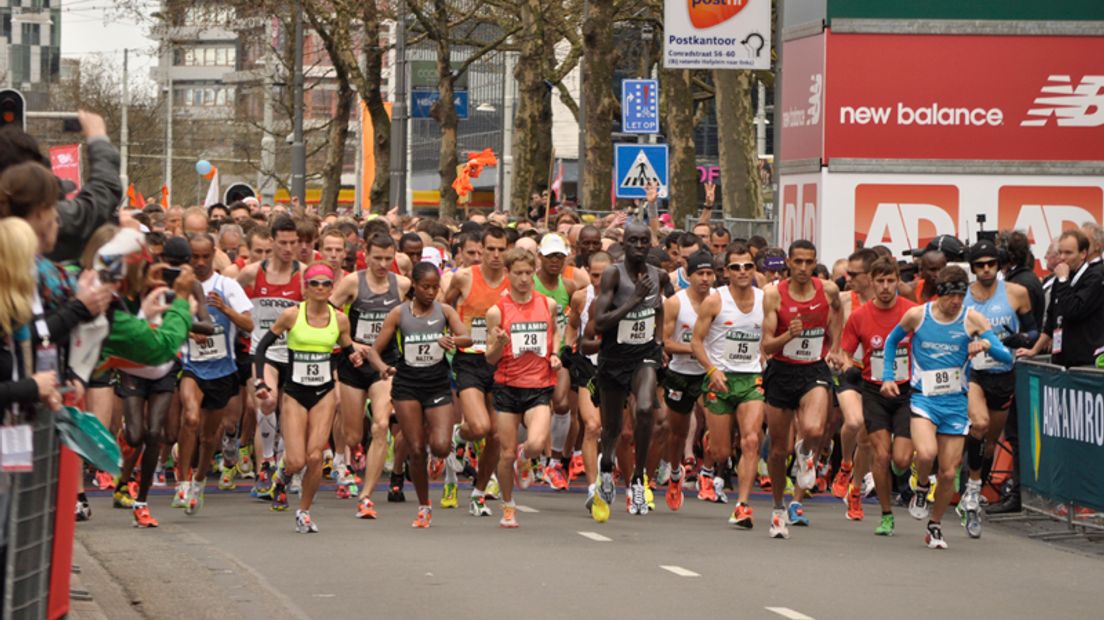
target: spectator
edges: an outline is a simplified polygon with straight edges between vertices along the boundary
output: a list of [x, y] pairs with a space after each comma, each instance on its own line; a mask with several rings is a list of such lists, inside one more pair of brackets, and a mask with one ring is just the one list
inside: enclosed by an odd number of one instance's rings
[[1094, 222], [1090, 221], [1082, 225], [1081, 230], [1089, 240], [1090, 246], [1089, 252], [1087, 260], [1091, 268], [1100, 269], [1104, 268], [1104, 262], [1102, 262], [1102, 251], [1104, 251], [1104, 228]]
[[1005, 246], [1007, 257], [1006, 271], [1004, 276], [1006, 281], [1015, 283], [1025, 287], [1028, 291], [1032, 313], [1037, 325], [1043, 324], [1046, 301], [1041, 281], [1034, 271], [1035, 259], [1030, 249], [1030, 242], [1026, 234], [1020, 231], [1014, 231], [1007, 236]]
[[714, 225], [710, 232], [709, 242], [711, 251], [715, 256], [723, 255], [727, 247], [732, 240], [731, 233], [721, 224]]

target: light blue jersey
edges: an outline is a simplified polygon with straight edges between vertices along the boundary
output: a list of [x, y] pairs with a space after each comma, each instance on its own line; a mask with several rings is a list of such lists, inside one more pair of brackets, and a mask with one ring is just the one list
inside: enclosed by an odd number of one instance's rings
[[[212, 306], [208, 306], [209, 315], [214, 323], [215, 333], [207, 337], [203, 343], [199, 343], [193, 338], [189, 338], [184, 359], [184, 369], [202, 380], [212, 380], [222, 378], [237, 371], [233, 339], [236, 335], [236, 329], [228, 316]], [[223, 284], [224, 277], [216, 274], [212, 284], [213, 291], [229, 303]]]
[[911, 408], [914, 414], [926, 418], [936, 425], [938, 434], [955, 435], [965, 435], [970, 427], [967, 410], [968, 376], [968, 347], [971, 340], [967, 330], [965, 321], [968, 310], [964, 307], [959, 316], [949, 323], [943, 323], [937, 320], [932, 313], [932, 301], [924, 305], [923, 319], [912, 336], [912, 349]]
[[[965, 308], [972, 308], [987, 318], [992, 327], [995, 336], [1001, 340], [1008, 335], [1018, 333], [1020, 329], [1019, 319], [1008, 298], [1005, 281], [997, 279], [996, 290], [990, 298], [984, 301], [978, 301], [968, 290], [964, 303]], [[972, 370], [995, 374], [1012, 372], [1013, 365], [1000, 362], [985, 353], [975, 356], [971, 363]]]

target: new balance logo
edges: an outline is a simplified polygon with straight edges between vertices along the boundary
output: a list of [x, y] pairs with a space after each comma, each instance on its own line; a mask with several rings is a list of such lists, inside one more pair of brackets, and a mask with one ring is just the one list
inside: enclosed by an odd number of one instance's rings
[[1085, 75], [1075, 87], [1070, 75], [1049, 75], [1048, 83], [1043, 86], [1039, 96], [1034, 99], [1034, 107], [1027, 111], [1028, 118], [1021, 122], [1021, 126], [1032, 127], [1046, 126], [1053, 117], [1058, 127], [1096, 127], [1104, 125], [1104, 75]]

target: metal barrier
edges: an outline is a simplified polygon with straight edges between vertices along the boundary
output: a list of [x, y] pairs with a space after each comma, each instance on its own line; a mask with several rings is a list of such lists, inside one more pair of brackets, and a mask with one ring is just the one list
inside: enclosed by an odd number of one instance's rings
[[[758, 235], [764, 237], [770, 245], [778, 245], [776, 220], [765, 220], [719, 217], [715, 217], [710, 220], [710, 224], [722, 224], [729, 230], [733, 238], [749, 239], [750, 237]], [[699, 218], [695, 216], [687, 216], [685, 220], [685, 230], [692, 230], [693, 226], [699, 223]]]
[[36, 412], [33, 429], [34, 458], [32, 472], [12, 475], [11, 497], [3, 589], [4, 594], [2, 620], [36, 620], [47, 616], [51, 571], [51, 556], [53, 544], [58, 476], [59, 444], [53, 416], [41, 407]]

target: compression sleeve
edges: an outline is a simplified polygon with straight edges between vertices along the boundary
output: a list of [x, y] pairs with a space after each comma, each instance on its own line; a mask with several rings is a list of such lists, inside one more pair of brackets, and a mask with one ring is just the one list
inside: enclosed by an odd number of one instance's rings
[[[884, 350], [892, 352], [895, 351], [900, 343], [908, 334], [905, 330], [899, 323], [890, 333], [885, 341]], [[882, 382], [894, 382], [894, 364], [885, 363], [883, 370]]]
[[1014, 362], [1014, 357], [1007, 347], [1004, 346], [996, 336], [991, 329], [980, 334], [980, 337], [990, 343], [990, 347], [988, 351], [988, 355], [1001, 363], [1010, 364]]
[[254, 355], [255, 375], [258, 380], [264, 382], [264, 368], [266, 361], [265, 355], [269, 347], [277, 341], [278, 337], [270, 328], [262, 337], [258, 344]]

